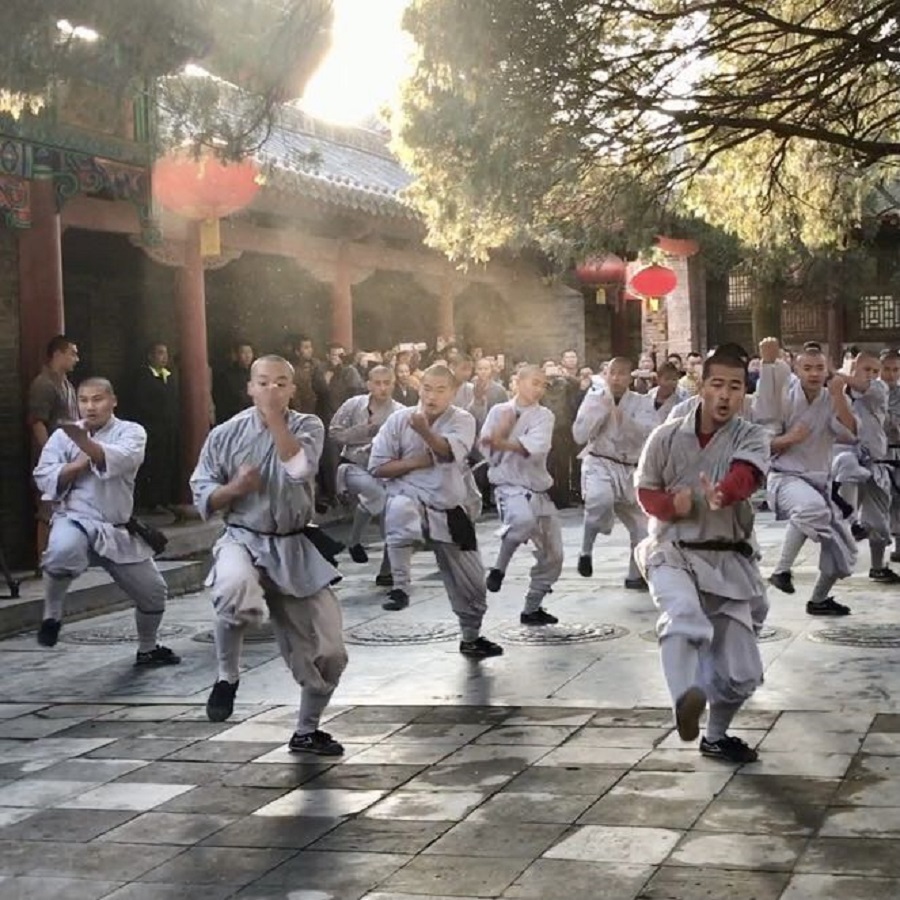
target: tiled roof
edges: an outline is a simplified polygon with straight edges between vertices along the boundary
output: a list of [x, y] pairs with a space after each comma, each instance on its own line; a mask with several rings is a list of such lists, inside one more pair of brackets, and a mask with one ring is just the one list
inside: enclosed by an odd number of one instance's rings
[[367, 129], [335, 126], [312, 117], [294, 107], [286, 106], [279, 121], [256, 158], [268, 166], [267, 184], [277, 190], [372, 214], [417, 219], [419, 214], [403, 199], [402, 192], [413, 180], [388, 149], [385, 137]]

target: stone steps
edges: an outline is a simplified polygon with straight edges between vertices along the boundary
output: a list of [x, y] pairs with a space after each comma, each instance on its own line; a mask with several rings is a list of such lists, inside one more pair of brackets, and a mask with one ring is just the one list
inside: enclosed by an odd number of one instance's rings
[[[74, 582], [68, 594], [66, 608], [66, 620], [72, 620], [86, 618], [129, 607], [131, 603], [121, 590], [103, 570], [92, 568]], [[8, 598], [0, 599], [0, 637], [7, 637], [24, 631], [35, 630], [42, 620], [43, 594], [40, 580], [32, 575], [21, 582], [19, 598], [12, 599]], [[209, 560], [207, 556], [202, 560], [160, 560], [158, 564], [169, 588], [170, 596], [194, 592], [201, 588], [209, 566]], [[5, 592], [5, 584], [0, 583], [0, 590]]]
[[[169, 540], [167, 548], [157, 561], [172, 596], [195, 592], [201, 589], [211, 562], [210, 550], [222, 532], [222, 521], [217, 518], [207, 522], [192, 517], [172, 525], [170, 518], [152, 518], [148, 520], [165, 532]], [[87, 618], [129, 607], [130, 602], [103, 569], [91, 569], [73, 583], [67, 598], [66, 620], [74, 620]], [[43, 598], [40, 580], [31, 573], [15, 573], [21, 581], [19, 598], [9, 598], [5, 583], [0, 580], [0, 638], [36, 629], [42, 620]], [[320, 525], [338, 526], [347, 519], [346, 511], [339, 508], [320, 518]]]

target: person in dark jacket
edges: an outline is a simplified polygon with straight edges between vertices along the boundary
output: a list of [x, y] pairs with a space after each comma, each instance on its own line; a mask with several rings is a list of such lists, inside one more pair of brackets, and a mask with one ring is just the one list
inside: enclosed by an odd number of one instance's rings
[[555, 417], [551, 448], [547, 463], [548, 469], [555, 482], [549, 492], [551, 500], [560, 508], [569, 508], [579, 497], [580, 485], [575, 483], [576, 470], [573, 464], [577, 450], [572, 433], [572, 427], [577, 409], [579, 381], [564, 374], [562, 369], [555, 360], [546, 360], [542, 367], [547, 377], [547, 387], [541, 403], [553, 412]]
[[144, 363], [137, 372], [133, 381], [130, 406], [133, 419], [143, 426], [147, 433], [147, 440], [144, 461], [137, 474], [136, 487], [136, 505], [143, 510], [158, 511], [176, 503], [178, 499], [179, 454], [178, 433], [179, 405], [177, 380], [169, 367], [169, 352], [166, 343], [154, 342], [148, 349]]
[[255, 357], [254, 348], [247, 341], [239, 341], [232, 346], [229, 364], [215, 375], [213, 395], [217, 422], [221, 424], [252, 404], [247, 390], [250, 376], [250, 369]]
[[416, 406], [419, 401], [419, 394], [415, 387], [411, 384], [411, 372], [409, 363], [402, 362], [395, 365], [395, 385], [393, 393], [393, 399], [405, 406]]

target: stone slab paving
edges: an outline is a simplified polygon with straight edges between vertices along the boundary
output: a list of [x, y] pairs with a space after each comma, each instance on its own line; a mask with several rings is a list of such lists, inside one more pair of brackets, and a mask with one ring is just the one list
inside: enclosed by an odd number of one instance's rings
[[[579, 540], [578, 516], [564, 515], [568, 567], [548, 604], [562, 619], [557, 636], [595, 639], [536, 644], [517, 636], [517, 616], [530, 562], [526, 553], [516, 559], [500, 594], [491, 596], [486, 631], [505, 640], [506, 656], [479, 664], [465, 661], [445, 631], [450, 613], [429, 557], [416, 555], [414, 603], [401, 615], [383, 613], [372, 582], [377, 562], [349, 568], [340, 590], [351, 638], [351, 661], [327, 726], [347, 747], [340, 762], [294, 758], [284, 747], [293, 725], [297, 692], [270, 641], [247, 642], [238, 707], [229, 723], [207, 723], [202, 705], [215, 676], [208, 599], [200, 593], [170, 603], [167, 641], [185, 656], [183, 666], [158, 672], [134, 671], [129, 612], [65, 624], [61, 644], [47, 652], [28, 635], [0, 642], [0, 899], [5, 900], [179, 900], [401, 900], [492, 897], [621, 900], [895, 900], [900, 896], [900, 682], [894, 647], [826, 644], [813, 639], [837, 623], [808, 619], [802, 609], [815, 575], [815, 548], [806, 548], [796, 571], [797, 596], [771, 595], [773, 637], [762, 644], [767, 682], [736, 722], [737, 733], [761, 750], [761, 762], [740, 768], [702, 758], [673, 734], [651, 631], [655, 617], [647, 595], [622, 590], [628, 540], [619, 530], [597, 546], [594, 580], [581, 579], [572, 571]], [[847, 624], [888, 629], [897, 626], [898, 590], [870, 584], [863, 573], [845, 582], [838, 591], [855, 609]], [[766, 562], [772, 565], [782, 527], [763, 515], [759, 531]], [[486, 559], [496, 551], [495, 523], [478, 528]]]
[[[54, 734], [4, 739], [0, 746], [0, 898], [115, 898], [244, 898], [248, 900], [411, 900], [424, 897], [645, 900], [725, 898], [740, 900], [865, 900], [900, 897], [900, 725], [894, 715], [818, 712], [746, 713], [736, 724], [745, 734], [755, 733], [764, 755], [756, 765], [739, 767], [701, 758], [694, 748], [660, 749], [674, 742], [666, 710], [539, 707], [515, 706], [360, 706], [335, 710], [326, 727], [349, 742], [346, 756], [338, 761], [291, 757], [282, 750], [291, 708], [263, 708], [237, 724], [206, 725], [195, 718], [195, 709], [168, 704], [6, 706], [3, 722], [46, 721], [63, 725]], [[230, 747], [229, 762], [214, 760], [210, 747]], [[403, 752], [421, 746], [429, 751], [414, 762]], [[114, 725], [136, 723], [137, 731], [123, 735]], [[575, 759], [564, 751], [572, 746], [588, 750]]]

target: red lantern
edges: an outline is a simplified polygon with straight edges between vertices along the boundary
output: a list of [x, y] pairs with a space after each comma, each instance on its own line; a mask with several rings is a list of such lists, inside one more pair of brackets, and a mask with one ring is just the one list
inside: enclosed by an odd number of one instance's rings
[[671, 255], [688, 258], [697, 254], [700, 250], [700, 246], [697, 241], [690, 239], [680, 239], [659, 235], [657, 238], [657, 247], [664, 252]]
[[152, 179], [154, 197], [165, 207], [189, 219], [198, 220], [204, 224], [201, 236], [204, 245], [204, 255], [215, 255], [219, 253], [218, 228], [219, 220], [245, 207], [252, 201], [260, 187], [260, 178], [257, 164], [251, 159], [226, 163], [208, 153], [197, 159], [187, 152], [175, 152], [158, 160], [154, 165]]
[[612, 253], [601, 258], [595, 257], [587, 260], [576, 268], [576, 275], [583, 284], [590, 285], [614, 284], [623, 283], [626, 277], [626, 263], [620, 258]]
[[637, 272], [632, 278], [629, 286], [632, 291], [645, 297], [661, 298], [674, 290], [678, 282], [676, 273], [670, 268], [653, 264], [646, 267]]

